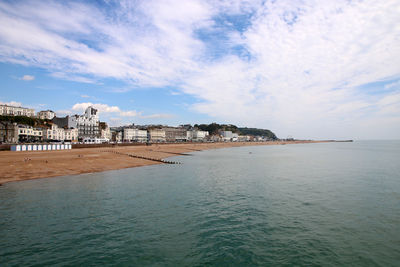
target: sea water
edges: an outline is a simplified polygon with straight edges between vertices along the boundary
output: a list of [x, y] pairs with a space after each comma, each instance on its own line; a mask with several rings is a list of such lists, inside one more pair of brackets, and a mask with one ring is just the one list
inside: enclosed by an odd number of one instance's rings
[[232, 148], [195, 152], [190, 156], [173, 157], [182, 165], [160, 165], [81, 175], [9, 183], [0, 187], [0, 266], [92, 266], [96, 265], [139, 266], [145, 265], [162, 266], [389, 266], [400, 266], [400, 141], [360, 141], [351, 143], [326, 143]]

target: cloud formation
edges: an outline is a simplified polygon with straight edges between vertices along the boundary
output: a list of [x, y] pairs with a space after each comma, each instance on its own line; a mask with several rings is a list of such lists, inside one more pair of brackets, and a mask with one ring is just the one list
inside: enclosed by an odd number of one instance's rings
[[[157, 1], [107, 1], [100, 5], [69, 2], [42, 1], [36, 2], [22, 1], [0, 4], [0, 24], [8, 27], [0, 27], [0, 61], [45, 68], [55, 77], [87, 83], [97, 83], [109, 78], [120, 80], [127, 84], [126, 88], [174, 86], [174, 91], [193, 96], [199, 101], [191, 106], [191, 110], [211, 116], [216, 120], [250, 126], [266, 127], [276, 131], [279, 136], [291, 135], [308, 138], [367, 138], [374, 135], [386, 138], [399, 137], [400, 127], [399, 98], [400, 63], [395, 59], [400, 58], [400, 2], [395, 0], [379, 1], [315, 1], [290, 0], [274, 1], [202, 1], [198, 0], [178, 1], [161, 0]], [[134, 116], [140, 115], [135, 111], [122, 111], [116, 106], [97, 104], [100, 112]], [[378, 82], [388, 83], [370, 91], [370, 84]], [[382, 129], [381, 133], [371, 132], [372, 127]], [[74, 107], [80, 110], [85, 103], [78, 103]]]
[[25, 75], [23, 76], [19, 79], [26, 81], [31, 81], [35, 79], [35, 77], [31, 75]]
[[22, 106], [22, 103], [20, 102], [15, 101], [5, 102], [0, 101], [0, 104], [3, 105], [13, 106], [20, 107]]

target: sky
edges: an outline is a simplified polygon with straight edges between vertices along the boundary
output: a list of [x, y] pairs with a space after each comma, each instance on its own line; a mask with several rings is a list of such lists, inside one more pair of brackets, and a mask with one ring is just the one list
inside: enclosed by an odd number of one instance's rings
[[129, 124], [164, 124], [173, 125], [217, 122], [234, 124], [238, 126], [270, 129], [280, 138], [288, 137], [312, 139], [400, 139], [400, 0], [377, 1], [373, 0], [262, 0], [241, 1], [237, 0], [171, 0], [115, 1], [111, 0], [81, 1], [5, 1], [0, 3], [0, 103], [33, 108], [37, 111], [51, 109], [59, 116], [82, 113], [91, 104], [99, 110], [100, 119], [114, 126]]

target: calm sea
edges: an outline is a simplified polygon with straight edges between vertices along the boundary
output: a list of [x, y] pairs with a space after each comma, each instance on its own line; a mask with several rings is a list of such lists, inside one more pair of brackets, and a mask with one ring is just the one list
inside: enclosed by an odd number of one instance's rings
[[9, 183], [0, 187], [0, 266], [100, 266], [104, 265], [133, 266], [256, 266], [400, 266], [400, 141], [361, 141], [352, 143], [334, 143], [244, 147], [196, 152], [191, 156], [174, 157], [183, 165], [160, 165], [91, 174]]

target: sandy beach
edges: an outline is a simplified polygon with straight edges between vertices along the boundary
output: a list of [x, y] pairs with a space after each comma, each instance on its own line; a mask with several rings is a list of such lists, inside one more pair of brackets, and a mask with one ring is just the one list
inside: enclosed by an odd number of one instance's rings
[[[40, 151], [22, 152], [0, 151], [0, 184], [8, 182], [42, 178], [98, 172], [143, 166], [156, 164], [160, 164], [160, 162], [126, 156], [130, 154], [144, 157], [158, 159], [163, 159], [174, 156], [178, 156], [181, 153], [188, 153], [196, 151], [229, 147], [247, 146], [268, 145], [274, 145], [325, 142], [323, 141], [284, 141], [274, 142], [259, 142], [205, 143], [165, 144], [160, 145], [154, 144], [150, 146], [128, 146], [97, 148], [85, 148], [68, 150], [52, 151]], [[118, 154], [112, 152], [119, 152]]]

